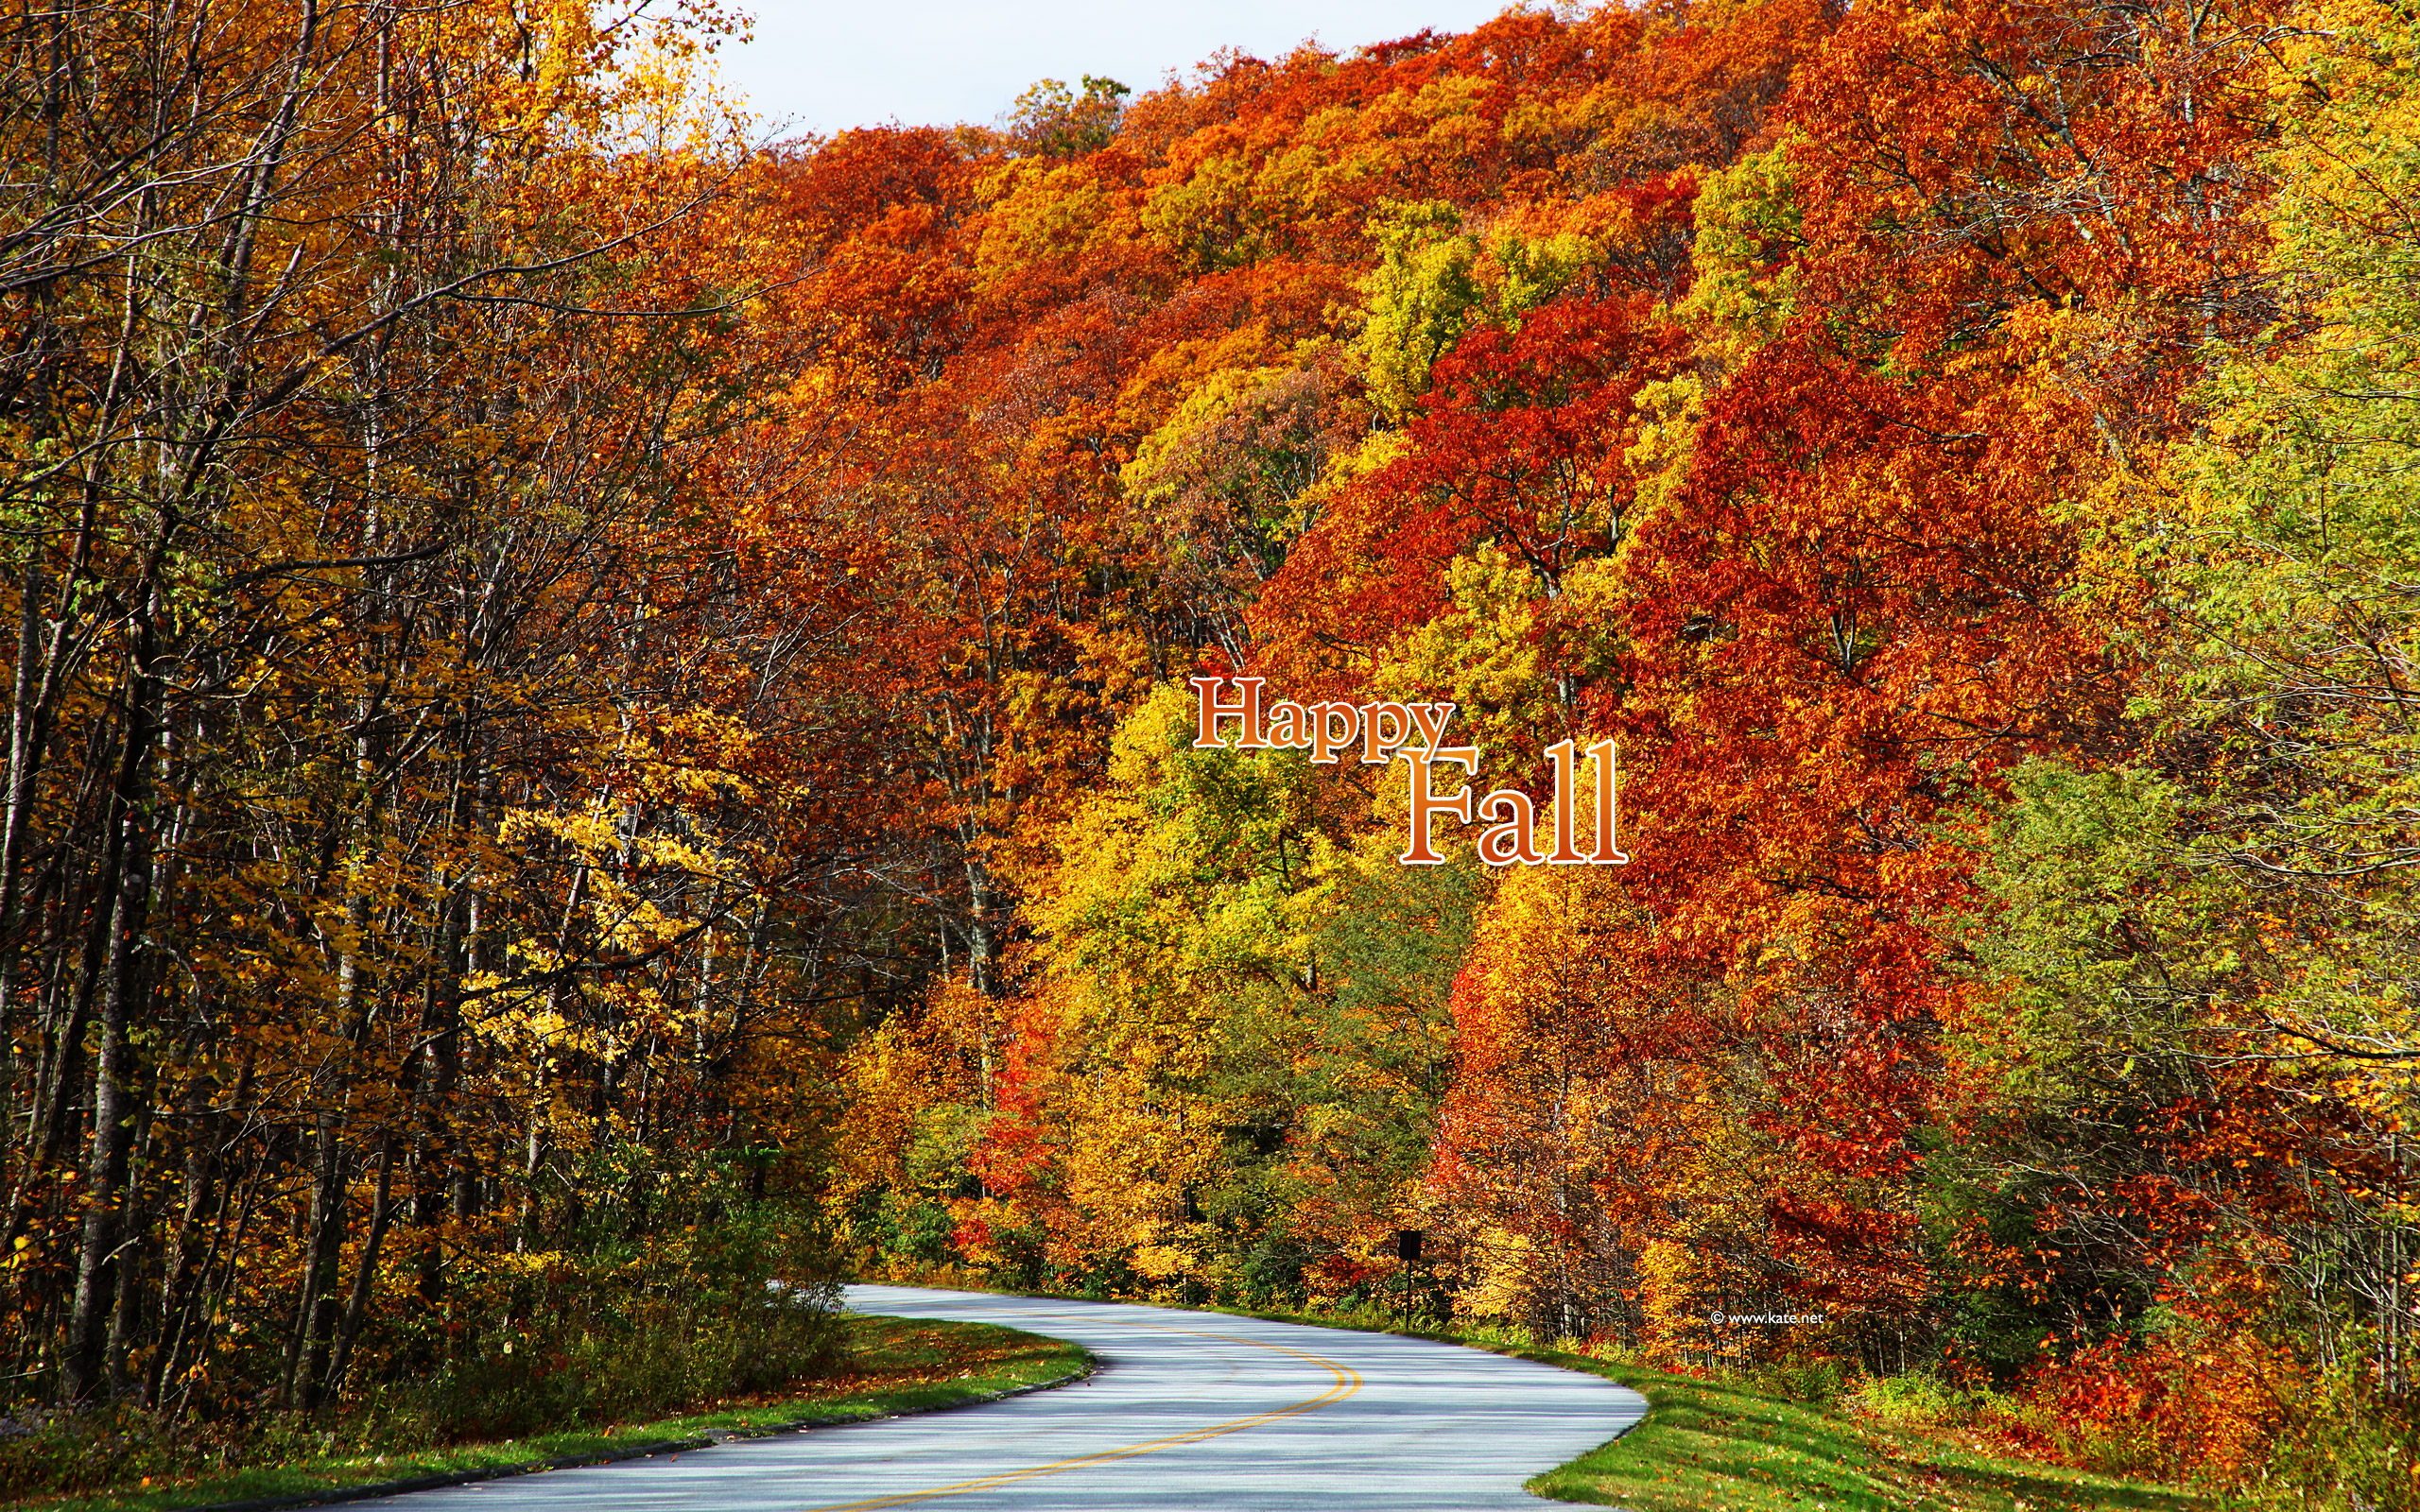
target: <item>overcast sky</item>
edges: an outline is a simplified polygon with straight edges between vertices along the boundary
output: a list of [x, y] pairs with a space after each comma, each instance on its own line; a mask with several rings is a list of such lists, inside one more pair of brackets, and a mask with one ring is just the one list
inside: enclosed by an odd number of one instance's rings
[[747, 98], [765, 130], [786, 121], [789, 131], [825, 131], [892, 121], [909, 125], [992, 122], [1030, 84], [1047, 76], [1075, 85], [1082, 74], [1114, 77], [1142, 94], [1227, 45], [1272, 59], [1310, 36], [1336, 51], [1406, 36], [1425, 28], [1464, 31], [1504, 9], [1509, 0], [1176, 0], [1158, 4], [1085, 0], [753, 0], [753, 42], [724, 44], [718, 68], [725, 90]]

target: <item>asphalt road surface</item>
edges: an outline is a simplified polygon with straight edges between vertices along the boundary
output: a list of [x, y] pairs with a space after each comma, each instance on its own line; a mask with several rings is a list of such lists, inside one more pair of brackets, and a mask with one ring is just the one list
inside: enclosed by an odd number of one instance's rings
[[1426, 1341], [1162, 1309], [880, 1286], [851, 1286], [848, 1303], [858, 1312], [1003, 1324], [1084, 1344], [1104, 1362], [1092, 1381], [970, 1408], [725, 1444], [679, 1455], [506, 1479], [416, 1494], [393, 1504], [411, 1512], [857, 1512], [928, 1504], [947, 1512], [1144, 1509], [1278, 1512], [1297, 1508], [1447, 1512], [1545, 1506], [1521, 1489], [1523, 1481], [1617, 1435], [1644, 1416], [1643, 1398], [1599, 1378]]

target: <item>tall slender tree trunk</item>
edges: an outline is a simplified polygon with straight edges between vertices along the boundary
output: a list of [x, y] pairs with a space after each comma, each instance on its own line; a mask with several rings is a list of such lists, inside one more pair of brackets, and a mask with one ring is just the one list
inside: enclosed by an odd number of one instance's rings
[[391, 1130], [381, 1141], [372, 1211], [355, 1278], [337, 1330], [331, 1358], [306, 1406], [337, 1400], [351, 1361], [353, 1347], [363, 1324], [374, 1288], [380, 1250], [393, 1212], [392, 1179], [397, 1142]]
[[290, 1348], [285, 1400], [292, 1405], [316, 1405], [316, 1383], [324, 1373], [339, 1307], [334, 1294], [346, 1228], [348, 1173], [341, 1141], [341, 1120], [336, 1108], [323, 1109], [318, 1122], [309, 1246]]
[[123, 751], [113, 808], [119, 863], [104, 963], [100, 1041], [95, 1059], [92, 1125], [86, 1162], [85, 1214], [61, 1383], [70, 1400], [90, 1400], [102, 1386], [108, 1331], [117, 1281], [120, 1224], [134, 1111], [127, 1084], [128, 1027], [143, 992], [143, 934], [147, 916], [151, 855], [141, 801], [144, 764], [153, 727], [150, 620], [147, 611], [138, 617], [135, 655], [131, 660]]

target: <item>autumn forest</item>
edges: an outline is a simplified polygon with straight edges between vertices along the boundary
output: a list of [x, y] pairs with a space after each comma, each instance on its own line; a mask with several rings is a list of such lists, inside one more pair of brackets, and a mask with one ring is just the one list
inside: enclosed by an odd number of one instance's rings
[[[1511, 10], [1471, 33], [1207, 60], [1159, 84], [1043, 80], [990, 125], [890, 126], [770, 144], [711, 86], [728, 13], [568, 0], [69, 0], [0, 13], [0, 610], [11, 651], [0, 823], [0, 1409], [202, 1425], [360, 1411], [544, 1415], [622, 1382], [604, 1356], [737, 1379], [813, 1369], [846, 1277], [1488, 1321], [1685, 1369], [1822, 1371], [1976, 1393], [2026, 1452], [2366, 1512], [2420, 1503], [2420, 14], [2405, 0], [1681, 0]], [[1618, 749], [1621, 866], [1503, 866], [1441, 817], [1438, 866], [1400, 865], [1418, 762], [1201, 746], [1195, 679], [1246, 677], [1296, 704], [1454, 704], [1438, 790], [1517, 791], [1552, 838], [1556, 747]]]

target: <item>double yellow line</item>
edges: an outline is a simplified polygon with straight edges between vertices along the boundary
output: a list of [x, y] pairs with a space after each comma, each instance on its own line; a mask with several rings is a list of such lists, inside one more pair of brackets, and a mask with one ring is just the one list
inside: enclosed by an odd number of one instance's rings
[[1236, 1343], [1289, 1355], [1324, 1367], [1334, 1378], [1334, 1384], [1321, 1395], [1276, 1409], [1159, 1439], [944, 1486], [855, 1502], [807, 1508], [801, 1512], [863, 1512], [993, 1488], [1013, 1483], [1125, 1460], [1231, 1434], [1307, 1412], [1347, 1398], [1360, 1388], [1364, 1380], [1348, 1366], [1306, 1351], [1242, 1337], [1087, 1315], [1087, 1321], [1112, 1321], [1123, 1326]]

